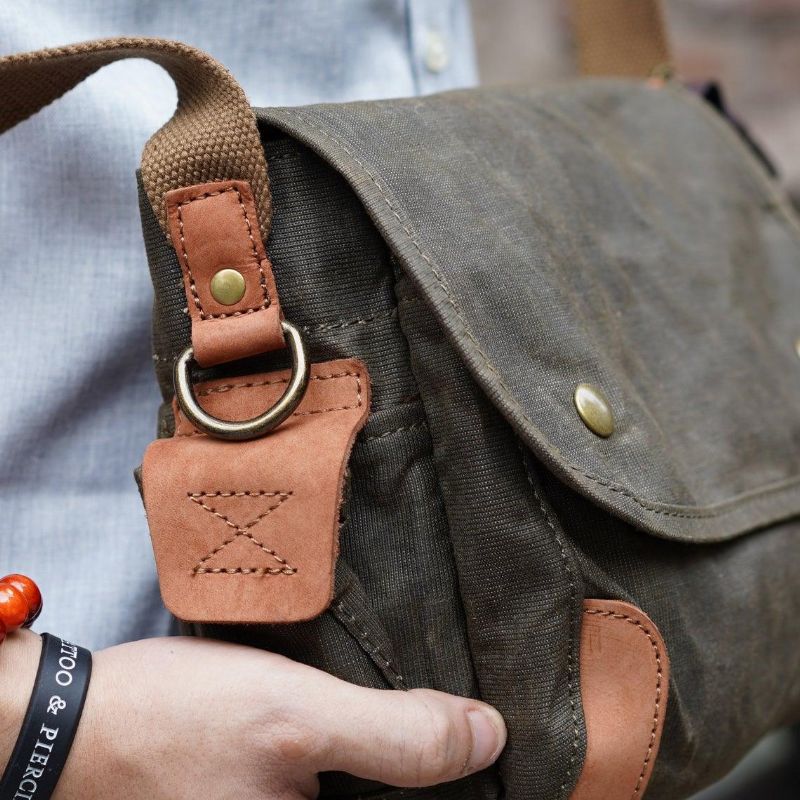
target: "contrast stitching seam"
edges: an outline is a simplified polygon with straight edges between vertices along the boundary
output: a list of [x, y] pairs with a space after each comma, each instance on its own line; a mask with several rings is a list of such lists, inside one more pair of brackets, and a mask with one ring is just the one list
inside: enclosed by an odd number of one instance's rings
[[332, 322], [300, 326], [302, 330], [307, 332], [340, 329], [368, 324], [380, 320], [393, 318], [397, 316], [398, 310], [396, 306], [387, 311], [379, 312], [367, 317], [350, 320], [340, 320]]
[[[207, 510], [214, 516], [220, 519], [227, 525], [237, 531], [243, 532], [255, 526], [272, 511], [291, 496], [292, 492], [237, 492], [228, 493], [224, 492], [214, 492], [210, 493], [198, 492], [188, 493], [189, 499]], [[202, 498], [207, 497], [242, 497], [245, 496], [266, 496], [279, 498], [278, 503], [265, 511], [244, 525], [238, 525], [232, 522], [229, 517], [218, 512], [212, 507], [206, 504]]]
[[[193, 574], [281, 574], [292, 575], [297, 573], [297, 569], [293, 567], [284, 559], [253, 536], [250, 530], [290, 497], [293, 492], [279, 492], [263, 490], [255, 491], [233, 491], [187, 492], [188, 499], [195, 503], [234, 530], [234, 534], [200, 560], [193, 570]], [[245, 536], [282, 566], [278, 568], [207, 568], [202, 566], [240, 536]], [[226, 497], [245, 497], [243, 496], [256, 497], [265, 496], [278, 498], [278, 502], [244, 525], [238, 525], [206, 503], [203, 498]]]
[[197, 568], [193, 570], [193, 574], [200, 575], [234, 575], [236, 574], [262, 576], [269, 575], [291, 575], [296, 574], [297, 570], [289, 567], [283, 568], [267, 568], [263, 567], [255, 568], [250, 568], [239, 567], [235, 568]]
[[380, 658], [382, 664], [392, 675], [398, 683], [405, 686], [405, 680], [389, 658], [383, 653], [380, 647], [374, 644], [366, 630], [364, 625], [359, 623], [355, 616], [346, 609], [343, 600], [336, 605], [338, 611], [348, 619], [353, 626], [358, 632], [359, 637], [367, 647], [367, 651], [372, 655]]
[[[363, 388], [360, 373], [340, 373], [331, 375], [313, 376], [309, 380], [325, 380], [346, 377], [355, 377], [357, 389], [357, 398], [355, 404], [351, 404], [307, 411], [295, 411], [291, 416], [307, 416], [337, 411], [361, 408], [363, 404]], [[252, 388], [283, 383], [287, 383], [289, 379], [276, 379], [259, 382], [252, 382], [240, 384], [231, 384], [219, 387], [211, 387], [205, 391], [201, 390], [197, 393], [200, 397], [213, 392], [232, 391], [244, 388]], [[207, 434], [194, 430], [187, 433], [175, 433], [173, 437], [205, 436]], [[179, 417], [185, 418], [179, 409]]]
[[[197, 396], [205, 396], [216, 393], [221, 393], [240, 388], [253, 388], [273, 385], [286, 384], [290, 381], [287, 377], [279, 379], [269, 379], [261, 381], [250, 382], [209, 387], [196, 392]], [[319, 375], [311, 376], [309, 380], [318, 381], [348, 377], [360, 378], [360, 373], [354, 372], [343, 372], [326, 375]]]
[[[489, 357], [483, 351], [434, 261], [423, 249], [391, 201], [386, 192], [376, 177], [356, 155], [336, 136], [294, 109], [286, 108], [284, 112], [297, 118], [305, 124], [316, 130], [336, 145], [351, 158], [371, 180], [410, 241], [423, 259], [429, 266], [432, 274], [439, 284], [448, 302], [461, 323], [465, 334], [470, 340], [486, 366], [496, 377], [499, 386], [522, 419], [535, 428], [538, 427], [524, 411], [518, 402]], [[718, 510], [708, 509], [695, 512], [683, 512], [660, 508], [648, 501], [641, 499], [629, 491], [597, 477], [574, 464], [566, 462], [568, 467], [594, 482], [610, 490], [622, 494], [635, 502], [647, 512], [665, 516], [688, 518], [711, 518], [725, 515], [732, 512], [735, 508], [730, 508]]]
[[357, 373], [355, 378], [357, 387], [357, 402], [356, 407], [360, 408], [362, 404], [362, 391], [361, 376]]
[[542, 513], [546, 523], [551, 530], [560, 551], [563, 569], [567, 578], [570, 593], [568, 619], [567, 686], [573, 731], [573, 737], [570, 756], [567, 765], [563, 780], [558, 791], [563, 794], [571, 778], [573, 766], [578, 754], [580, 739], [580, 734], [577, 710], [575, 675], [574, 650], [575, 607], [577, 602], [577, 588], [574, 574], [569, 562], [565, 545], [550, 511], [541, 497], [533, 480], [524, 452], [520, 446], [524, 471], [529, 485]]
[[245, 490], [232, 490], [228, 491], [222, 490], [214, 491], [190, 492], [189, 496], [193, 498], [200, 498], [204, 497], [208, 498], [223, 497], [260, 497], [264, 496], [275, 497], [281, 497], [291, 493], [261, 490], [257, 491]]
[[[646, 511], [665, 516], [693, 519], [701, 519], [722, 517], [735, 512], [739, 510], [742, 500], [741, 496], [733, 499], [732, 504], [726, 507], [717, 509], [710, 508], [693, 510], [676, 510], [660, 507], [653, 502], [642, 499], [635, 495], [626, 488], [588, 472], [570, 463], [566, 463], [569, 468], [578, 472], [593, 481], [605, 487], [610, 491], [624, 495], [635, 502]], [[753, 496], [761, 496], [798, 485], [799, 480], [790, 480], [775, 486], [766, 486], [754, 491]]]
[[582, 612], [588, 615], [596, 615], [624, 621], [635, 626], [647, 637], [654, 652], [657, 667], [653, 721], [648, 748], [645, 756], [643, 765], [632, 795], [633, 799], [640, 791], [651, 759], [657, 736], [659, 724], [663, 673], [661, 654], [658, 643], [650, 631], [640, 620], [618, 612], [595, 608], [589, 608]]
[[[230, 317], [235, 317], [267, 309], [271, 303], [266, 278], [261, 261], [259, 258], [251, 224], [239, 190], [235, 186], [222, 190], [217, 190], [201, 194], [182, 202], [177, 205], [177, 212], [181, 249], [189, 280], [191, 294], [201, 320], [216, 319], [224, 319]], [[229, 192], [235, 192], [247, 227], [255, 260], [258, 266], [260, 281], [264, 299], [261, 305], [230, 313], [210, 314], [204, 311], [196, 286], [189, 259], [185, 240], [182, 207], [196, 201], [220, 195]]]
[[363, 436], [363, 441], [370, 441], [379, 440], [403, 432], [407, 432], [425, 429], [428, 427], [426, 422], [420, 421], [407, 426], [401, 427], [379, 434]]

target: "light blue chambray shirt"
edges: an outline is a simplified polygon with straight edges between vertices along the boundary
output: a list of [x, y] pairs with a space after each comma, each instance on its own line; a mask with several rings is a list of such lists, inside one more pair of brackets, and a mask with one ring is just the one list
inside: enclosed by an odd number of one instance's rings
[[[169, 77], [147, 61], [129, 61], [107, 67], [71, 93], [0, 138], [0, 266], [2, 281], [0, 372], [0, 571], [29, 573], [42, 587], [46, 607], [36, 629], [49, 630], [91, 648], [169, 632], [172, 623], [160, 600], [146, 523], [132, 474], [154, 432], [158, 397], [149, 349], [152, 294], [141, 238], [134, 174], [144, 142], [172, 113], [176, 97]], [[254, 105], [283, 105], [411, 95], [471, 85], [476, 77], [467, 0], [266, 0], [234, 3], [143, 0], [60, 0], [56, 2], [18, 0], [0, 5], [0, 55], [108, 36], [141, 35], [179, 39], [208, 51], [233, 70]]]

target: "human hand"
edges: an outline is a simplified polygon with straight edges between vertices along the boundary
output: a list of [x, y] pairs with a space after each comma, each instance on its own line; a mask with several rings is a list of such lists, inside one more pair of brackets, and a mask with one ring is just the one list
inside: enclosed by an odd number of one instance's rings
[[495, 761], [505, 743], [505, 727], [499, 713], [481, 702], [421, 689], [403, 692], [361, 688], [282, 657], [243, 646], [205, 640], [177, 637], [145, 640], [96, 652], [92, 679], [83, 716], [73, 748], [53, 800], [194, 800], [200, 796], [212, 800], [304, 800], [318, 796], [317, 773], [335, 769], [396, 786], [411, 787], [433, 785], [479, 771]]

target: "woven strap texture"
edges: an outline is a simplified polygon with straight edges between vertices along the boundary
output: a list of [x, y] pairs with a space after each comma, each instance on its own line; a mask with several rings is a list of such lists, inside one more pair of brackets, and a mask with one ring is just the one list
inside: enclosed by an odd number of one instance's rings
[[271, 204], [266, 163], [255, 120], [244, 92], [226, 68], [202, 51], [174, 41], [150, 38], [112, 38], [0, 58], [0, 133], [13, 127], [56, 99], [103, 66], [125, 58], [146, 58], [162, 66], [172, 77], [177, 87], [178, 103], [174, 115], [146, 144], [142, 159], [142, 177], [146, 191], [162, 229], [167, 231], [164, 195], [169, 190], [218, 180], [241, 179], [250, 182], [254, 194], [263, 238], [267, 238], [270, 226]]
[[[104, 65], [126, 58], [147, 58], [162, 66], [172, 77], [179, 93], [175, 115], [146, 143], [142, 159], [143, 184], [162, 229], [167, 232], [164, 196], [168, 190], [219, 180], [239, 179], [249, 181], [254, 194], [263, 240], [269, 236], [271, 203], [266, 164], [256, 123], [244, 92], [226, 68], [202, 51], [178, 42], [153, 38], [117, 37], [0, 58], [0, 134], [42, 109]], [[583, 74], [647, 76], [670, 60], [659, 0], [572, 0], [579, 65]]]
[[670, 71], [671, 55], [660, 0], [572, 0], [572, 18], [579, 69], [583, 75], [645, 77]]

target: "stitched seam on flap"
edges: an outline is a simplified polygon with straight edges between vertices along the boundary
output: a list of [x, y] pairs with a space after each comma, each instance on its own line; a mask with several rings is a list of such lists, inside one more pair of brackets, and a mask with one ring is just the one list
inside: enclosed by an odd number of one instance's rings
[[736, 496], [727, 501], [719, 508], [700, 508], [693, 510], [689, 507], [677, 506], [670, 508], [656, 501], [648, 501], [640, 498], [624, 487], [588, 472], [568, 462], [568, 467], [611, 491], [628, 497], [646, 511], [663, 516], [691, 519], [708, 519], [720, 517], [736, 512], [743, 501], [777, 492], [781, 492], [798, 485], [800, 478], [791, 478], [776, 484], [763, 486]]
[[[235, 186], [222, 190], [209, 191], [191, 198], [178, 204], [176, 208], [180, 234], [181, 249], [189, 280], [190, 290], [201, 320], [223, 319], [248, 314], [267, 309], [272, 304], [261, 260], [259, 259], [251, 224], [239, 190]], [[261, 286], [264, 298], [262, 304], [230, 313], [211, 314], [204, 311], [191, 268], [185, 241], [182, 207], [196, 201], [220, 195], [228, 192], [235, 192], [244, 217], [256, 262], [258, 266]]]
[[597, 608], [583, 609], [583, 614], [600, 616], [623, 621], [634, 626], [646, 636], [654, 652], [656, 663], [656, 678], [653, 723], [648, 746], [641, 771], [631, 797], [635, 798], [641, 790], [653, 752], [657, 736], [660, 717], [663, 674], [661, 652], [657, 641], [650, 631], [640, 620], [621, 613]]
[[[539, 428], [523, 409], [491, 360], [483, 350], [468, 324], [456, 300], [450, 291], [443, 276], [433, 259], [425, 251], [401, 216], [377, 178], [357, 156], [336, 136], [295, 109], [285, 108], [281, 112], [294, 116], [306, 125], [317, 131], [341, 149], [363, 172], [372, 182], [411, 243], [425, 262], [444, 293], [447, 300], [462, 325], [464, 333], [468, 337], [487, 368], [496, 376], [497, 384], [503, 392], [508, 402], [512, 404], [521, 418], [534, 428]], [[694, 519], [721, 517], [737, 510], [738, 506], [727, 507], [720, 509], [709, 508], [692, 511], [690, 506], [684, 511], [682, 507], [668, 508], [666, 503], [641, 499], [630, 491], [618, 485], [598, 477], [571, 463], [562, 454], [568, 467], [589, 480], [609, 490], [624, 495], [636, 503], [644, 510], [653, 514], [671, 517]], [[768, 491], [770, 487], [754, 490], [759, 493]], [[800, 484], [800, 480], [792, 480], [789, 485]]]

